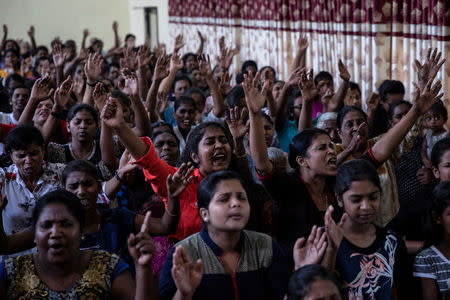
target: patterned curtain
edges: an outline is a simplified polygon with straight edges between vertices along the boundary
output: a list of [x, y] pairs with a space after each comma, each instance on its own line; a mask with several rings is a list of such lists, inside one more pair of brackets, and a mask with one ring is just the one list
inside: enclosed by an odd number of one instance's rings
[[278, 79], [287, 79], [294, 56], [298, 38], [302, 33], [308, 37], [307, 65], [317, 72], [323, 70], [329, 71], [334, 77], [338, 78], [337, 62], [340, 58], [346, 64], [352, 76], [351, 80], [360, 84], [364, 99], [386, 79], [399, 79], [406, 85], [406, 99], [411, 99], [410, 93], [414, 91], [412, 83], [417, 79], [414, 60], [423, 58], [429, 47], [438, 48], [447, 60], [438, 76], [442, 80], [446, 102], [450, 104], [450, 0], [336, 0], [332, 1], [320, 0], [169, 0], [169, 27], [171, 45], [179, 32], [184, 34], [186, 46], [183, 50], [195, 52], [199, 44], [197, 29], [205, 34], [208, 40], [204, 52], [214, 54], [219, 52], [218, 40], [223, 35], [228, 45], [235, 44], [241, 45], [241, 51], [235, 58], [232, 69], [237, 73], [242, 62], [247, 59], [255, 60], [259, 67], [270, 65], [276, 69]]

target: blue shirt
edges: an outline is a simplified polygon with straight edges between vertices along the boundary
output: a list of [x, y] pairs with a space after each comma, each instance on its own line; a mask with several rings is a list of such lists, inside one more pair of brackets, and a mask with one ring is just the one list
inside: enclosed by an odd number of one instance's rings
[[277, 131], [277, 136], [279, 143], [280, 148], [285, 152], [288, 153], [289, 151], [289, 145], [291, 141], [298, 133], [298, 128], [294, 120], [286, 120], [285, 124], [282, 129], [278, 133]]

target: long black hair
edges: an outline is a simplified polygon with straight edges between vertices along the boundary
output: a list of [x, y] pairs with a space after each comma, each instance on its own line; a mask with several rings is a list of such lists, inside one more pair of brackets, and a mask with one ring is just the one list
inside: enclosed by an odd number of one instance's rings
[[450, 181], [442, 181], [434, 188], [432, 196], [433, 200], [428, 214], [425, 229], [425, 235], [424, 248], [439, 244], [444, 238], [445, 233], [445, 229], [442, 224], [438, 224], [436, 219], [442, 219], [442, 216], [446, 208], [450, 206]]

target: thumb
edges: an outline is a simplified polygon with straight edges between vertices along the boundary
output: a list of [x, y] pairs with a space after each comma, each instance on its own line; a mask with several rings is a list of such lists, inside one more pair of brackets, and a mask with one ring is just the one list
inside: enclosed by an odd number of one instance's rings
[[294, 248], [294, 249], [298, 249], [302, 248], [303, 245], [306, 239], [304, 238], [306, 237], [300, 237], [302, 238], [298, 238], [295, 243]]

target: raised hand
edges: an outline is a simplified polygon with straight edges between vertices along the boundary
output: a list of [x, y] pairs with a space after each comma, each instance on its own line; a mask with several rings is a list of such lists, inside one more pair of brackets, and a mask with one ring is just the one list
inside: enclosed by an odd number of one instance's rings
[[83, 30], [83, 38], [87, 38], [85, 37], [89, 36], [90, 33], [88, 29], [87, 28]]
[[155, 112], [160, 116], [164, 115], [164, 112], [165, 110], [168, 106], [168, 93], [164, 91], [158, 91], [157, 96], [155, 108]]
[[123, 115], [123, 111], [121, 105], [116, 99], [109, 97], [102, 111], [101, 116], [101, 117], [103, 124], [113, 129], [117, 129], [124, 125], [125, 121]]
[[327, 245], [326, 238], [327, 236], [325, 230], [323, 233], [321, 228], [314, 225], [309, 236], [307, 240], [304, 237], [297, 239], [293, 249], [293, 257], [295, 266], [295, 270], [307, 265], [312, 264], [318, 264], [321, 260], [325, 252]]
[[38, 79], [37, 79], [33, 86], [30, 97], [30, 101], [31, 100], [38, 102], [50, 98], [53, 91], [51, 88], [52, 81], [49, 75], [47, 75]]
[[370, 97], [369, 98], [366, 103], [368, 112], [369, 111], [375, 111], [379, 103], [380, 99], [379, 100], [379, 95], [376, 93], [372, 93]]
[[117, 21], [113, 21], [112, 26], [113, 31], [116, 32], [118, 31], [118, 22]]
[[121, 69], [126, 68], [132, 70], [136, 70], [137, 64], [137, 53], [131, 48], [124, 48], [123, 51], [123, 55], [124, 57], [119, 60], [120, 67]]
[[219, 90], [223, 96], [228, 95], [228, 93], [232, 90], [231, 83], [231, 76], [228, 72], [224, 72], [222, 76], [218, 85], [219, 86]]
[[83, 97], [83, 90], [85, 85], [85, 81], [82, 76], [74, 76], [73, 85], [73, 91], [79, 101], [81, 101]]
[[93, 84], [98, 81], [98, 79], [100, 76], [102, 72], [103, 65], [103, 61], [102, 56], [98, 53], [91, 54], [93, 53], [89, 54], [88, 59], [84, 67], [84, 69], [87, 79], [88, 83]]
[[341, 218], [340, 223], [336, 224], [332, 217], [332, 214], [334, 210], [333, 206], [330, 205], [325, 214], [325, 231], [327, 235], [328, 243], [328, 247], [332, 249], [337, 251], [344, 236], [343, 227], [348, 217], [347, 213], [344, 213]]
[[84, 48], [80, 49], [80, 50], [77, 55], [77, 60], [82, 61], [88, 58], [89, 54], [89, 50], [87, 48]]
[[189, 164], [183, 163], [173, 175], [169, 174], [167, 177], [166, 183], [168, 194], [173, 197], [177, 197], [183, 193], [194, 177], [190, 174], [193, 172], [194, 168], [189, 162]]
[[61, 43], [57, 42], [56, 42], [52, 50], [53, 61], [55, 65], [55, 67], [62, 67], [64, 64], [67, 57], [67, 53], [64, 53]]
[[297, 42], [298, 46], [298, 50], [301, 51], [307, 49], [308, 45], [309, 46], [307, 37], [305, 35], [301, 35], [298, 40]]
[[425, 113], [431, 106], [443, 96], [443, 94], [439, 94], [440, 90], [442, 87], [441, 81], [439, 79], [433, 86], [432, 84], [433, 78], [431, 78], [422, 90], [417, 84], [413, 83], [416, 89], [415, 96], [412, 109], [416, 111], [421, 115]]
[[422, 89], [429, 80], [434, 79], [440, 69], [446, 60], [444, 57], [441, 61], [442, 52], [437, 53], [437, 48], [433, 49], [429, 47], [425, 61], [422, 65], [416, 58], [415, 63], [418, 73], [418, 79], [419, 85]]
[[299, 84], [301, 77], [304, 72], [304, 68], [299, 67], [295, 69], [294, 69], [289, 76], [286, 82], [289, 86], [297, 87]]
[[136, 74], [128, 69], [122, 69], [121, 72], [125, 80], [125, 84], [124, 88], [129, 90], [130, 94], [130, 95], [138, 97], [138, 80]]
[[56, 107], [57, 105], [60, 109], [64, 109], [70, 107], [69, 103], [72, 101], [71, 94], [73, 88], [72, 81], [72, 77], [69, 75], [68, 77], [55, 92], [54, 97]]
[[172, 55], [170, 61], [170, 71], [175, 73], [182, 69], [183, 67], [183, 63], [182, 59], [181, 59], [179, 54], [175, 53], [173, 54]]
[[3, 39], [6, 40], [8, 33], [8, 28], [6, 24], [3, 24]]
[[33, 25], [31, 25], [28, 31], [27, 32], [27, 33], [30, 38], [34, 38], [35, 33], [35, 29]]
[[351, 76], [347, 68], [344, 63], [343, 63], [341, 59], [339, 59], [338, 66], [339, 74], [341, 78], [345, 81], [349, 81], [351, 77]]
[[168, 57], [165, 53], [158, 57], [156, 63], [153, 76], [153, 81], [158, 81], [163, 79], [168, 76], [169, 72], [168, 71], [169, 59]]
[[103, 83], [102, 82], [98, 82], [95, 87], [92, 95], [94, 102], [98, 110], [101, 111], [104, 106], [106, 103], [106, 90]]
[[145, 218], [140, 230], [140, 231], [137, 235], [131, 234], [128, 239], [128, 248], [129, 252], [132, 257], [136, 267], [150, 268], [152, 260], [156, 251], [156, 248], [150, 235], [149, 236], [150, 222], [151, 212], [149, 211], [145, 214]]
[[244, 107], [240, 111], [238, 106], [233, 108], [230, 108], [229, 112], [230, 114], [225, 119], [228, 125], [230, 131], [232, 135], [235, 140], [242, 139], [246, 136], [245, 135], [249, 132], [249, 125], [246, 125], [245, 120], [248, 114], [248, 109]]
[[183, 41], [183, 34], [180, 34], [176, 36], [174, 47], [174, 54], [178, 53], [179, 50], [185, 45]]
[[144, 67], [148, 67], [153, 57], [150, 55], [148, 47], [142, 46], [138, 48], [137, 56], [138, 68], [140, 69]]
[[175, 251], [173, 255], [173, 266], [171, 271], [173, 279], [178, 291], [184, 296], [192, 296], [199, 285], [202, 279], [203, 273], [203, 264], [200, 258], [194, 265], [182, 247], [183, 246], [178, 246]]
[[209, 55], [200, 55], [198, 58], [199, 71], [203, 73], [206, 77], [208, 79], [213, 77], [213, 73], [212, 69]]
[[244, 88], [245, 98], [248, 108], [251, 113], [257, 113], [261, 111], [261, 109], [264, 105], [266, 97], [267, 91], [267, 82], [259, 93], [258, 89], [259, 71], [254, 78], [252, 73], [248, 75], [244, 74], [244, 80], [242, 84], [243, 90]]
[[120, 178], [126, 182], [128, 181], [128, 177], [130, 173], [138, 167], [138, 166], [139, 165], [131, 163], [135, 161], [135, 160], [131, 155], [127, 149], [123, 152], [119, 162], [119, 167], [117, 170], [117, 172]]
[[361, 149], [363, 147], [363, 143], [365, 143], [365, 139], [362, 137], [367, 135], [363, 132], [368, 130], [368, 126], [366, 122], [362, 122], [359, 126], [357, 130], [353, 133], [352, 138], [348, 146], [347, 146], [345, 151], [349, 152], [347, 153], [352, 153], [357, 150]]
[[197, 33], [201, 42], [203, 42], [203, 43], [207, 41], [205, 40], [207, 40], [205, 36], [203, 35], [202, 34], [198, 29], [197, 32]]
[[301, 74], [299, 84], [302, 95], [304, 100], [312, 102], [318, 95], [318, 90], [315, 84], [314, 85], [313, 73], [313, 69], [310, 69], [309, 73], [307, 75], [305, 70]]

